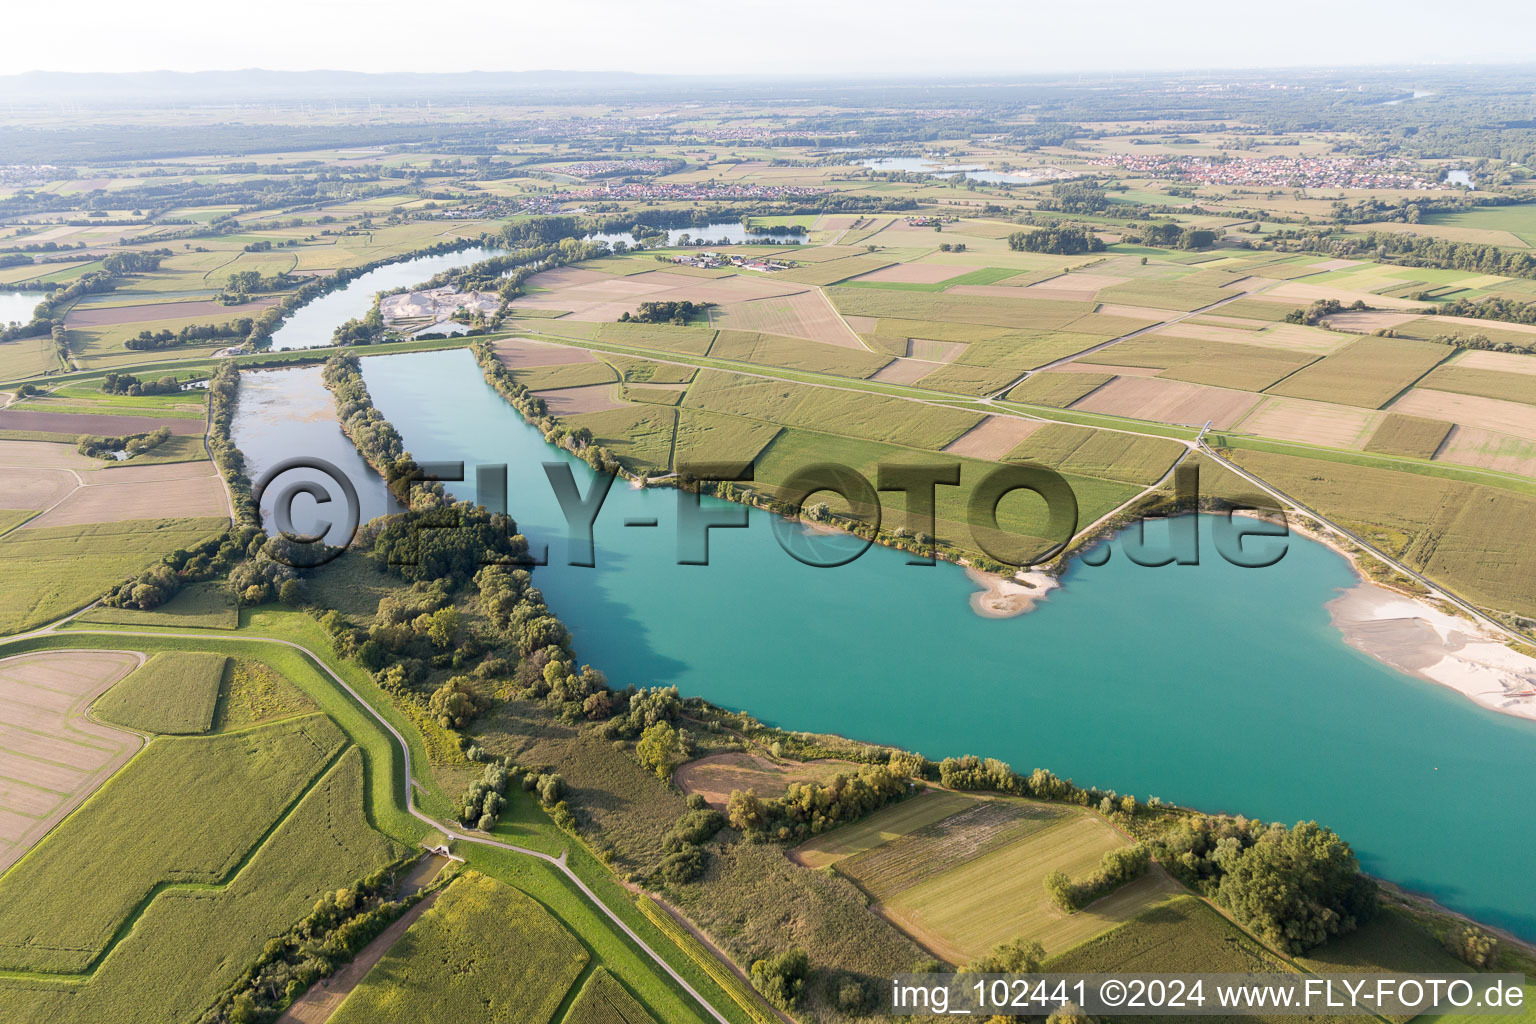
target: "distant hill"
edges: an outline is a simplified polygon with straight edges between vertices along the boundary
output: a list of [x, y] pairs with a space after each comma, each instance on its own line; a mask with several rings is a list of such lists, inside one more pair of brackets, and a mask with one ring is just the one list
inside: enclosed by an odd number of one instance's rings
[[166, 71], [119, 73], [30, 72], [0, 76], [0, 102], [114, 102], [240, 100], [312, 98], [388, 98], [451, 95], [455, 96], [602, 90], [623, 91], [637, 87], [665, 85], [679, 81], [678, 77], [621, 72], [530, 71], [526, 72], [372, 73], [321, 70], [296, 72], [247, 69], [230, 71], [180, 72]]

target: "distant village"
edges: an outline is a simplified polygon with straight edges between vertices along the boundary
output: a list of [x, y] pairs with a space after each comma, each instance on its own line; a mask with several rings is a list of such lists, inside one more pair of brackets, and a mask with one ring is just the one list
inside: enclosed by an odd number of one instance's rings
[[1121, 154], [1092, 160], [1098, 166], [1112, 166], [1148, 176], [1210, 185], [1251, 186], [1282, 188], [1329, 188], [1431, 190], [1447, 187], [1399, 161], [1359, 157], [1306, 157], [1220, 158], [1191, 155], [1178, 156], [1162, 154]]

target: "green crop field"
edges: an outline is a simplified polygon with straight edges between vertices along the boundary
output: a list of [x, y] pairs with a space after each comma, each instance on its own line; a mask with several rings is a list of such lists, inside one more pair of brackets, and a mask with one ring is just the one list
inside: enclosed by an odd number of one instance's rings
[[[716, 331], [707, 327], [619, 323], [596, 324], [596, 339], [617, 344], [656, 349], [685, 354], [702, 355], [708, 351], [716, 336]], [[568, 326], [561, 321], [558, 332], [553, 330], [556, 324], [547, 325], [552, 333], [565, 333]], [[571, 327], [591, 327], [591, 324], [572, 324]]]
[[561, 1024], [655, 1024], [654, 1018], [637, 1002], [607, 970], [600, 966], [595, 969], [582, 986]]
[[[114, 948], [84, 980], [72, 984], [0, 979], [0, 1003], [5, 1004], [7, 1024], [57, 1024], [61, 1021], [111, 1021], [115, 1024], [192, 1024], [259, 955], [267, 941], [310, 912], [317, 898], [387, 865], [406, 851], [373, 830], [363, 812], [363, 759], [355, 748], [348, 750], [224, 887], [166, 888], [143, 908], [130, 932], [120, 935]], [[29, 895], [22, 903], [40, 917], [55, 917], [82, 905], [77, 895], [86, 890], [80, 882], [64, 893]], [[228, 797], [240, 803], [238, 791], [230, 790]], [[141, 833], [163, 837], [163, 830]]]
[[1048, 330], [1066, 330], [1074, 320], [1094, 312], [1097, 304], [1087, 302], [967, 295], [932, 294], [857, 288], [827, 288], [827, 295], [842, 314], [946, 322], [1023, 329]]
[[117, 625], [149, 625], [188, 628], [232, 629], [238, 627], [238, 609], [226, 584], [222, 580], [188, 585], [165, 604], [150, 610], [96, 606], [79, 616], [76, 622]]
[[624, 381], [628, 383], [686, 383], [692, 380], [697, 371], [695, 367], [676, 363], [666, 363], [631, 358], [603, 353], [599, 356], [621, 373]]
[[1178, 280], [1168, 281], [1138, 281], [1108, 286], [1097, 294], [1101, 302], [1118, 303], [1181, 311], [1188, 311], [1207, 306], [1237, 294], [1215, 286]]
[[1117, 344], [1100, 355], [1103, 361], [1121, 365], [1155, 368], [1164, 371], [1157, 376], [1214, 386], [1253, 391], [1261, 391], [1313, 361], [1317, 357], [1273, 347], [1187, 338], [1161, 334], [1140, 336]]
[[865, 351], [796, 338], [745, 331], [721, 330], [707, 354], [710, 358], [737, 361], [860, 378], [867, 377], [889, 362], [889, 358]]
[[212, 726], [218, 697], [228, 660], [225, 655], [201, 652], [162, 652], [114, 686], [95, 703], [94, 710], [99, 717], [141, 732], [168, 734], [195, 734], [207, 732]]
[[[1449, 212], [1432, 213], [1425, 216], [1424, 223], [1435, 226], [1448, 226], [1502, 234], [1507, 232], [1515, 235], [1530, 246], [1536, 246], [1536, 205], [1521, 204], [1504, 206], [1494, 206]], [[1499, 239], [1493, 238], [1493, 243], [1498, 244]]]
[[[342, 734], [329, 719], [319, 715], [244, 732], [201, 737], [161, 738], [151, 744], [0, 879], [0, 969], [74, 973], [86, 970], [107, 950], [115, 934], [141, 904], [164, 884], [210, 886], [226, 882], [259, 840], [345, 742]], [[89, 892], [89, 901], [74, 897]]]
[[1215, 315], [1273, 322], [1282, 322], [1296, 307], [1291, 304], [1261, 299], [1239, 299], [1221, 307]]
[[1418, 387], [1532, 405], [1536, 405], [1536, 375], [1514, 372], [1451, 366], [1441, 366], [1433, 370], [1418, 383]]
[[11, 633], [52, 621], [94, 600], [114, 585], [178, 549], [191, 548], [223, 531], [229, 525], [226, 519], [143, 520], [11, 531], [0, 538], [0, 578], [6, 581], [0, 589], [0, 632]]
[[1021, 371], [1005, 367], [991, 367], [955, 362], [943, 366], [917, 381], [918, 386], [933, 390], [968, 396], [984, 396], [996, 393], [1018, 378]]
[[[1433, 340], [1437, 338], [1467, 338], [1481, 336], [1496, 343], [1509, 345], [1517, 349], [1531, 350], [1536, 347], [1536, 333], [1505, 328], [1491, 321], [1459, 322], [1452, 320], [1437, 320], [1426, 317], [1401, 324], [1393, 328], [1394, 336], [1424, 340]], [[1528, 301], [1531, 296], [1520, 296]]]
[[1452, 348], [1425, 342], [1381, 337], [1364, 337], [1337, 352], [1307, 366], [1267, 391], [1271, 394], [1369, 408], [1380, 408], [1455, 352]]
[[318, 710], [317, 705], [290, 681], [263, 663], [236, 657], [228, 669], [219, 696], [215, 714], [215, 726], [226, 731], [274, 719]]
[[1185, 450], [1184, 446], [1171, 440], [1105, 431], [1069, 424], [1051, 423], [1040, 428], [1026, 438], [1005, 457], [1008, 461], [1037, 463], [1064, 473], [1146, 485], [1156, 482]]
[[889, 806], [856, 822], [839, 828], [796, 847], [795, 858], [811, 867], [826, 867], [848, 857], [872, 850], [976, 804], [976, 798], [943, 790], [934, 790]]
[[1229, 457], [1300, 501], [1355, 530], [1372, 543], [1474, 602], [1527, 615], [1536, 614], [1536, 597], [1509, 566], [1529, 564], [1536, 547], [1536, 497], [1480, 484], [1339, 462], [1303, 458], [1264, 451], [1234, 450]]
[[[960, 485], [936, 487], [935, 530], [940, 541], [975, 551], [968, 506], [974, 487], [998, 468], [996, 463], [950, 455], [939, 455], [880, 443], [833, 436], [796, 428], [783, 431], [768, 447], [757, 465], [756, 487], [772, 493], [792, 472], [817, 463], [834, 462], [857, 470], [870, 480], [876, 479], [880, 462], [930, 464], [955, 460], [961, 467]], [[998, 507], [999, 528], [1018, 538], [1021, 547], [1044, 551], [1047, 517], [1044, 503], [1032, 495], [1015, 494], [1005, 498]], [[1132, 484], [1064, 474], [1077, 498], [1079, 528], [1132, 497], [1139, 488]], [[905, 496], [898, 491], [880, 494], [884, 523], [889, 529], [905, 523]]]
[[1372, 435], [1365, 447], [1366, 451], [1384, 454], [1397, 455], [1429, 459], [1433, 457], [1454, 426], [1449, 422], [1389, 412]]
[[689, 463], [716, 462], [743, 464], [756, 460], [782, 429], [774, 424], [693, 409], [684, 409], [679, 411], [673, 454], [672, 468]]
[[580, 414], [563, 418], [562, 422], [572, 428], [586, 427], [592, 431], [596, 444], [609, 448], [626, 469], [639, 473], [669, 471], [671, 464], [671, 455], [676, 431], [677, 413], [673, 408], [653, 405], [638, 405], [631, 407]]
[[788, 426], [815, 426], [820, 430], [872, 441], [884, 441], [913, 447], [940, 449], [979, 423], [980, 415], [949, 408], [923, 405], [880, 395], [828, 389], [785, 381], [767, 380], [715, 370], [700, 371], [684, 400], [684, 407], [752, 418]]
[[773, 276], [775, 281], [786, 281], [814, 285], [828, 285], [874, 271], [892, 264], [893, 260], [880, 255], [857, 255], [799, 267], [795, 269], [776, 272]]
[[1113, 379], [1113, 375], [1100, 373], [1052, 372], [1032, 375], [1008, 393], [1007, 398], [1013, 401], [1061, 408], [1065, 408]]
[[331, 1024], [411, 1024], [430, 1019], [474, 1021], [490, 1024], [547, 1024], [588, 961], [588, 952], [552, 915], [529, 896], [487, 876], [472, 871], [455, 880], [431, 908], [424, 913], [377, 964], [331, 1018]]

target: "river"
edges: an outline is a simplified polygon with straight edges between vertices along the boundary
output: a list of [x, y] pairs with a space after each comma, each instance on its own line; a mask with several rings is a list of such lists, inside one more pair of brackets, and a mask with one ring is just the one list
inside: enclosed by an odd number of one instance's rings
[[[470, 352], [456, 350], [363, 359], [364, 375], [376, 403], [418, 459], [458, 461], [509, 465], [509, 507], [537, 548], [549, 544], [550, 566], [536, 570], [536, 581], [573, 633], [579, 657], [604, 671], [615, 685], [667, 684], [787, 728], [835, 733], [914, 749], [934, 758], [970, 752], [1003, 758], [1021, 771], [1043, 766], [1078, 782], [1268, 820], [1318, 819], [1352, 842], [1367, 870], [1529, 938], [1536, 938], [1536, 888], [1529, 884], [1536, 795], [1524, 782], [1536, 766], [1536, 737], [1531, 724], [1483, 710], [1444, 688], [1402, 674], [1345, 645], [1323, 605], [1356, 580], [1345, 559], [1326, 547], [1295, 535], [1285, 558], [1270, 569], [1238, 569], [1213, 556], [1205, 516], [1201, 565], [1139, 568], [1117, 552], [1102, 568], [1075, 563], [1059, 589], [1029, 615], [1003, 620], [979, 618], [968, 606], [972, 585], [955, 566], [909, 567], [905, 554], [877, 547], [841, 569], [810, 569], [780, 550], [766, 514], [752, 510], [749, 529], [711, 530], [709, 566], [676, 565], [678, 491], [615, 485], [597, 521], [596, 569], [567, 566], [564, 524], [541, 466], [565, 461], [585, 491], [592, 474], [585, 464], [550, 446], [484, 382]], [[309, 449], [300, 424], [244, 430], [238, 439], [255, 465]], [[310, 416], [315, 436], [340, 433]], [[626, 519], [653, 519], [657, 528], [625, 527]], [[242, 422], [272, 424], [276, 409], [262, 415]], [[267, 403], [267, 388], [241, 397]], [[473, 498], [473, 483], [449, 488]]]
[[454, 252], [420, 257], [389, 264], [365, 273], [344, 286], [307, 303], [289, 317], [271, 337], [271, 349], [277, 351], [325, 346], [331, 344], [335, 328], [349, 319], [360, 318], [368, 312], [377, 292], [420, 284], [442, 271], [466, 266], [505, 252], [501, 249], [470, 248]]

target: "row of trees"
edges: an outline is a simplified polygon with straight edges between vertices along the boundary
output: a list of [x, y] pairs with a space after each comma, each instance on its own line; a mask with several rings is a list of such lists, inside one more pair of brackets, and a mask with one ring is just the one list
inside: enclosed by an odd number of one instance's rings
[[168, 329], [157, 331], [144, 330], [124, 342], [124, 346], [131, 350], [154, 350], [201, 343], [221, 339], [245, 339], [250, 333], [254, 322], [252, 318], [246, 317], [218, 324], [187, 325], [174, 332]]
[[836, 775], [828, 783], [810, 782], [791, 784], [782, 797], [762, 798], [752, 791], [734, 790], [730, 795], [727, 812], [730, 825], [754, 839], [789, 841], [821, 833], [842, 824], [854, 821], [884, 806], [919, 791], [919, 785], [887, 766], [862, 767], [855, 776]]
[[174, 375], [163, 376], [154, 381], [144, 381], [131, 374], [106, 373], [99, 388], [103, 393], [126, 396], [152, 396], [174, 394], [180, 392], [180, 383]]
[[322, 978], [331, 976], [426, 894], [419, 892], [402, 900], [393, 900], [398, 864], [383, 869], [338, 890], [322, 895], [309, 914], [281, 935], [268, 941], [259, 958], [200, 1020], [200, 1024], [225, 1020], [233, 1024], [251, 1024], [273, 1020], [291, 1003]]
[[117, 459], [120, 453], [130, 459], [148, 452], [166, 443], [172, 435], [168, 427], [163, 426], [151, 432], [120, 436], [105, 437], [81, 434], [77, 442], [77, 452], [87, 457], [111, 461]]

